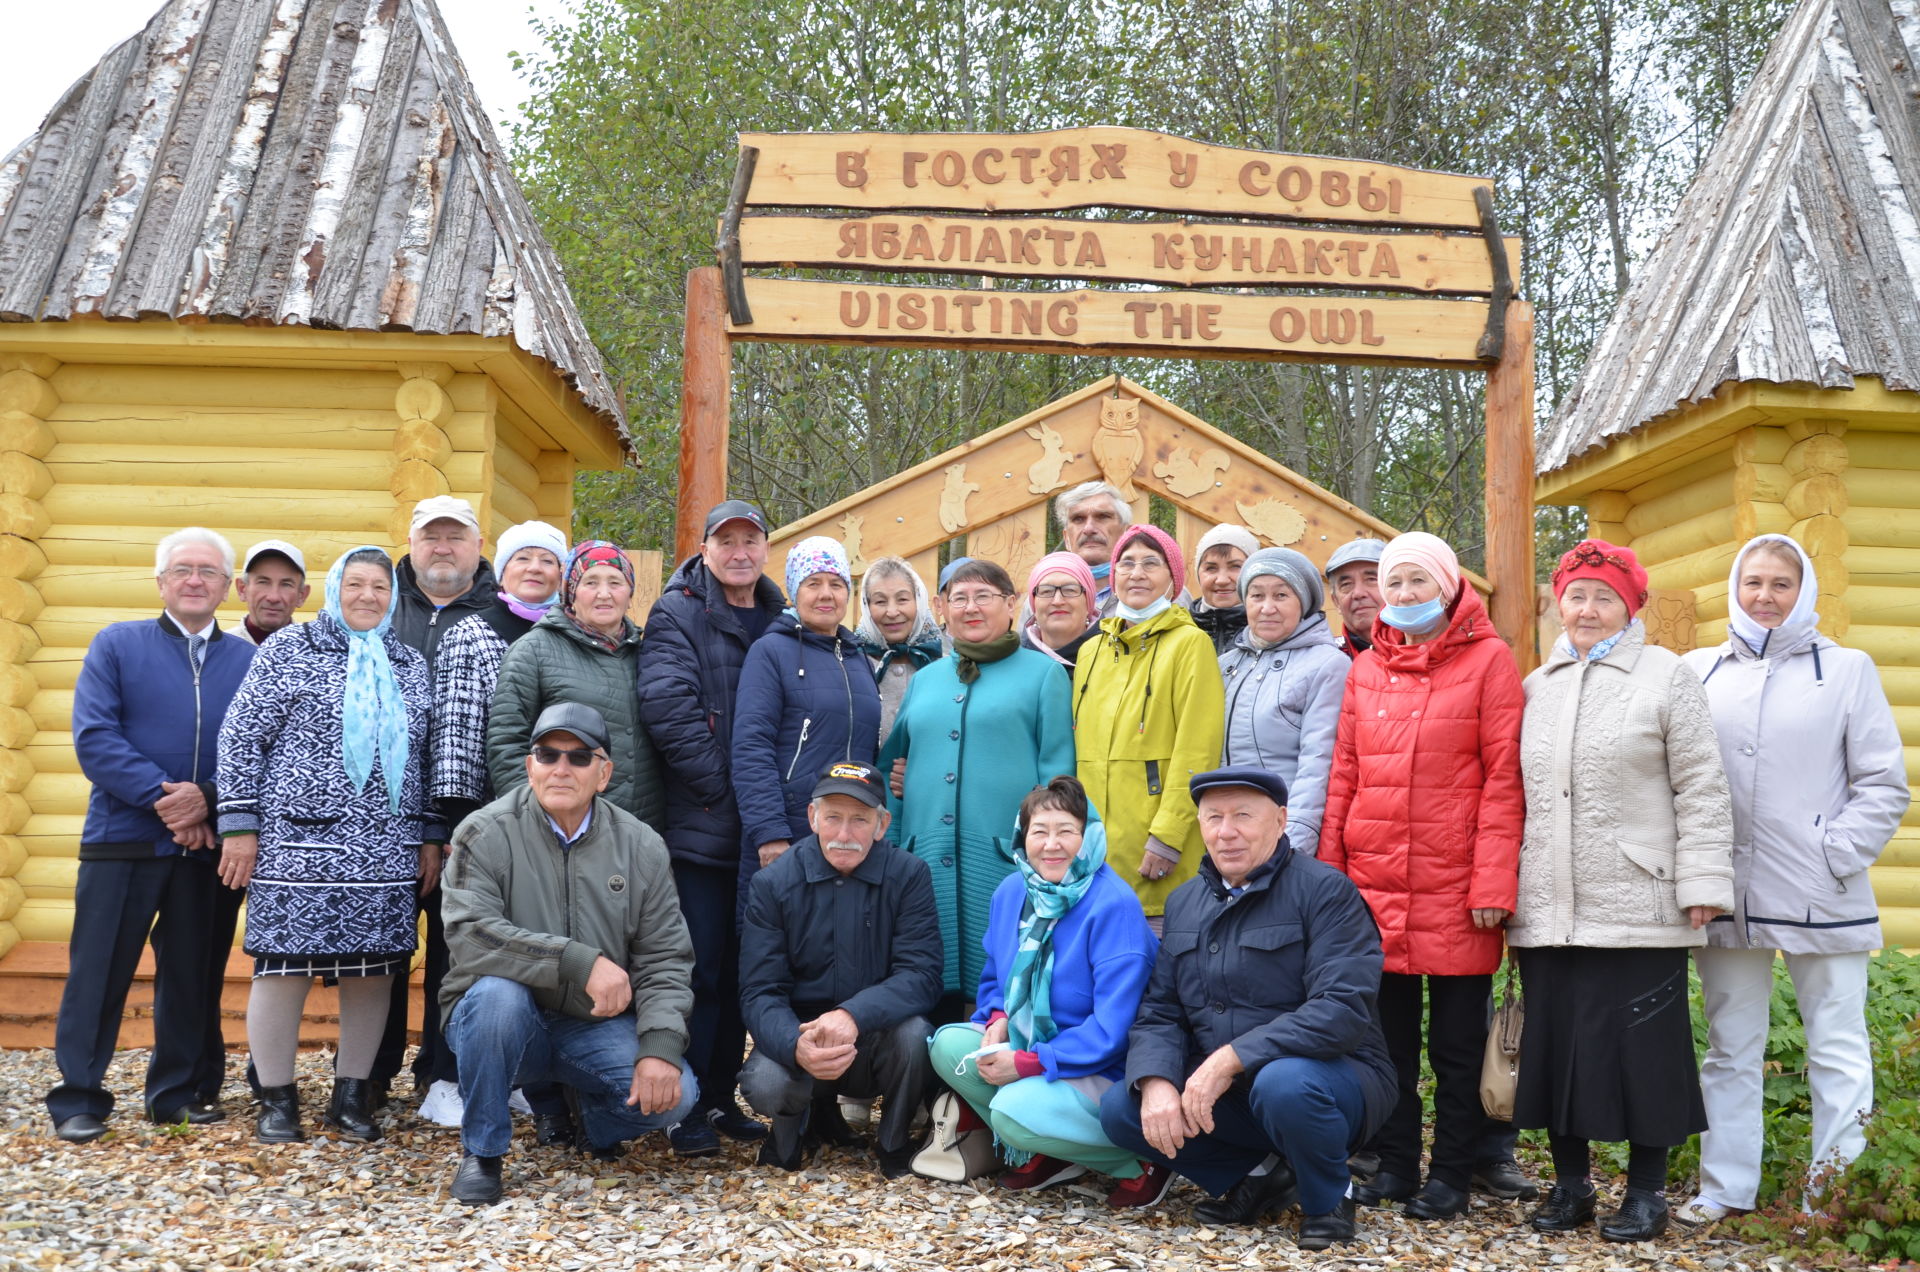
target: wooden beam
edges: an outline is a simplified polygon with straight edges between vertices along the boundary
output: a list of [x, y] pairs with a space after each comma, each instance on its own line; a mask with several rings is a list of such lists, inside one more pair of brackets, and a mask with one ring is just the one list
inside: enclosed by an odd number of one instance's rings
[[1490, 611], [1496, 628], [1513, 647], [1523, 676], [1539, 663], [1535, 626], [1533, 448], [1534, 365], [1533, 318], [1531, 304], [1515, 301], [1507, 309], [1503, 355], [1489, 375], [1486, 393], [1485, 517], [1487, 574], [1494, 587]]
[[679, 490], [675, 541], [676, 563], [698, 551], [708, 510], [726, 498], [729, 430], [731, 354], [721, 272], [717, 265], [693, 269], [688, 276], [683, 362], [682, 422], [679, 463]]

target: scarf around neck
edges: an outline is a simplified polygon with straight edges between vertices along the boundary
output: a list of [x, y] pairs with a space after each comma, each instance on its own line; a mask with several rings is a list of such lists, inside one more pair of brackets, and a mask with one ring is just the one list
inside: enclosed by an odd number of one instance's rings
[[398, 814], [408, 761], [410, 744], [406, 706], [384, 644], [397, 604], [400, 589], [393, 587], [386, 612], [375, 627], [361, 632], [346, 623], [341, 604], [342, 585], [348, 560], [360, 552], [375, 551], [387, 560], [384, 550], [364, 544], [341, 555], [327, 574], [322, 612], [337, 627], [347, 644], [347, 669], [342, 702], [342, 763], [357, 792], [364, 789], [377, 764], [385, 780], [390, 813]]
[[518, 617], [530, 623], [538, 623], [559, 599], [559, 593], [555, 593], [544, 601], [536, 604], [522, 601], [502, 589], [497, 595], [499, 601]]
[[957, 675], [962, 684], [970, 684], [979, 678], [981, 665], [1002, 660], [1016, 652], [1020, 646], [1019, 636], [1011, 630], [986, 642], [954, 641], [953, 646], [957, 661]]

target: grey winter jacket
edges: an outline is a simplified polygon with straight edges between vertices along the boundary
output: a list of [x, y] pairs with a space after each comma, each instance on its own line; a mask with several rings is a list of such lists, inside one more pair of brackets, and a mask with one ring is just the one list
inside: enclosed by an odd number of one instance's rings
[[611, 652], [597, 644], [556, 605], [532, 630], [509, 646], [499, 672], [486, 732], [488, 765], [496, 792], [505, 793], [524, 785], [530, 730], [544, 708], [568, 700], [596, 707], [609, 725], [614, 772], [604, 796], [652, 827], [660, 826], [665, 809], [665, 791], [654, 747], [640, 716], [636, 685], [637, 654], [642, 636], [630, 624], [619, 648]]
[[1869, 870], [1899, 825], [1910, 799], [1901, 736], [1871, 657], [1822, 637], [1810, 623], [1790, 623], [1772, 631], [1764, 658], [1739, 639], [1685, 655], [1685, 662], [1704, 680], [1731, 792], [1734, 824], [1735, 911], [1709, 927], [1710, 946], [1777, 949], [1792, 953], [1840, 953], [1878, 949], [1883, 942]]
[[1309, 613], [1288, 639], [1267, 650], [1255, 650], [1249, 630], [1242, 630], [1218, 660], [1225, 687], [1226, 725], [1222, 764], [1259, 766], [1279, 775], [1288, 785], [1288, 841], [1295, 850], [1312, 856], [1316, 853], [1342, 700], [1351, 660], [1341, 651], [1321, 612]]
[[602, 796], [594, 799], [584, 834], [565, 848], [529, 786], [525, 785], [470, 815], [457, 832], [442, 884], [442, 907], [451, 962], [439, 995], [444, 1017], [479, 977], [498, 976], [529, 986], [539, 1006], [578, 1019], [594, 1019], [586, 984], [599, 955], [629, 969], [640, 1054], [679, 1063], [687, 1043], [693, 954], [664, 844], [656, 833]]

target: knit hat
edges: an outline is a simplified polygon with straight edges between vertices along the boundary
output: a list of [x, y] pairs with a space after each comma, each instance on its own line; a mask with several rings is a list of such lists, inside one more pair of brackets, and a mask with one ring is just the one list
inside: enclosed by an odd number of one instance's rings
[[605, 564], [616, 565], [631, 587], [635, 582], [635, 573], [632, 563], [616, 545], [606, 541], [592, 540], [576, 545], [567, 559], [565, 579], [563, 586], [563, 605], [571, 613], [580, 583], [586, 572], [595, 566]]
[[1319, 572], [1310, 559], [1297, 551], [1287, 548], [1272, 547], [1261, 549], [1250, 555], [1242, 567], [1239, 579], [1240, 594], [1243, 604], [1253, 579], [1268, 575], [1278, 577], [1301, 599], [1303, 616], [1318, 612], [1324, 605], [1324, 586]]
[[837, 575], [845, 582], [851, 594], [853, 584], [852, 575], [845, 549], [839, 541], [825, 536], [812, 536], [799, 542], [788, 554], [785, 567], [786, 590], [790, 600], [796, 598], [799, 584], [814, 574], [825, 573]]
[[1123, 530], [1114, 544], [1111, 561], [1118, 562], [1126, 548], [1137, 539], [1145, 538], [1166, 561], [1172, 574], [1172, 586], [1168, 596], [1178, 596], [1185, 586], [1186, 570], [1184, 557], [1176, 540], [1166, 532], [1148, 523], [1136, 523]]
[[1250, 557], [1259, 549], [1258, 539], [1244, 526], [1228, 523], [1215, 526], [1203, 535], [1197, 544], [1194, 558], [1197, 563], [1212, 548], [1222, 546], [1238, 548], [1245, 556]]
[[1648, 575], [1631, 550], [1598, 539], [1587, 539], [1577, 544], [1561, 557], [1552, 575], [1551, 584], [1557, 601], [1575, 579], [1593, 580], [1609, 586], [1626, 603], [1629, 620], [1644, 606], [1648, 597]]
[[529, 548], [537, 548], [551, 552], [557, 562], [564, 563], [568, 560], [568, 545], [566, 535], [556, 527], [542, 521], [535, 520], [513, 525], [501, 534], [497, 543], [495, 563], [498, 570], [503, 573], [506, 566], [519, 551]]
[[1398, 565], [1407, 564], [1419, 566], [1440, 584], [1442, 601], [1449, 604], [1458, 596], [1461, 586], [1461, 571], [1456, 554], [1445, 541], [1429, 533], [1416, 531], [1401, 534], [1386, 545], [1379, 562], [1379, 572], [1383, 585], [1388, 574]]
[[1031, 569], [1026, 583], [1024, 595], [1027, 601], [1031, 603], [1033, 590], [1043, 578], [1050, 574], [1063, 573], [1070, 575], [1084, 590], [1089, 600], [1090, 612], [1093, 607], [1092, 599], [1098, 592], [1089, 566], [1076, 552], [1060, 551], [1043, 556]]
[[1341, 545], [1330, 556], [1323, 572], [1324, 576], [1330, 578], [1335, 571], [1349, 564], [1357, 562], [1380, 562], [1386, 543], [1376, 538], [1367, 537], [1355, 539]]

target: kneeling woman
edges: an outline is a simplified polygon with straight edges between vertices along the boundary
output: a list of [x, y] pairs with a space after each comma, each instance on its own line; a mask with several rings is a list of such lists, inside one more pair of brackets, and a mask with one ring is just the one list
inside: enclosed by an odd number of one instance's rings
[[931, 1044], [934, 1069], [990, 1125], [1014, 1168], [1001, 1176], [1001, 1185], [1018, 1191], [1041, 1188], [1079, 1177], [1091, 1169], [1120, 1180], [1107, 1199], [1115, 1209], [1157, 1204], [1172, 1179], [1166, 1168], [1145, 1163], [1111, 1144], [1099, 1125], [1099, 1098], [1124, 1072], [1128, 1033], [1154, 965], [1157, 946], [1132, 888], [1105, 863], [1106, 837], [1077, 778], [1062, 775], [1029, 793], [1019, 811], [1017, 871], [993, 895], [975, 1020], [939, 1029]]

